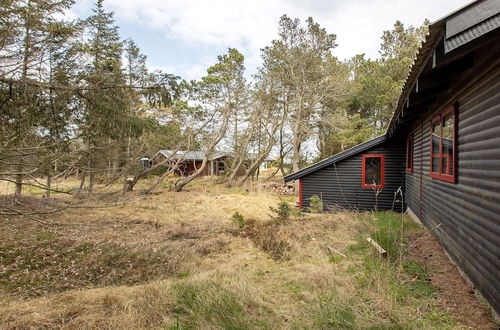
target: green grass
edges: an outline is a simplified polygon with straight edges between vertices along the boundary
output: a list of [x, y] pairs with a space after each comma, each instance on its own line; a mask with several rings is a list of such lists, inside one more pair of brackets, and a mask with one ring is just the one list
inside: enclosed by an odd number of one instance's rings
[[405, 215], [392, 212], [376, 212], [371, 215], [365, 217], [364, 226], [362, 229], [362, 235], [357, 236], [357, 243], [353, 245], [349, 246], [348, 250], [352, 252], [357, 252], [362, 251], [367, 252], [374, 251], [370, 244], [366, 240], [367, 236], [373, 238], [380, 246], [386, 250], [388, 259], [394, 260], [400, 257], [405, 248], [406, 240], [410, 234], [420, 231], [422, 228]]
[[273, 313], [267, 308], [257, 301], [249, 294], [236, 287], [232, 284], [221, 281], [182, 281], [174, 285], [171, 290], [174, 297], [171, 309], [176, 316], [175, 324], [169, 326], [174, 329], [196, 329], [209, 327], [209, 328], [232, 329], [252, 329], [257, 328], [261, 329], [272, 328], [272, 323]]
[[431, 284], [429, 276], [427, 272], [422, 263], [412, 260], [404, 260], [400, 265], [400, 270], [408, 277], [409, 283], [401, 287], [404, 294], [410, 296], [417, 298], [422, 298], [433, 297], [435, 293], [435, 288]]
[[328, 295], [320, 295], [311, 313], [313, 324], [313, 328], [320, 329], [354, 329], [355, 327], [356, 316], [354, 312], [353, 305], [340, 299], [335, 295], [326, 294]]
[[[418, 309], [419, 313], [410, 323], [400, 321], [399, 315], [386, 315], [382, 323], [372, 325], [370, 329], [397, 329], [438, 327], [450, 328], [455, 325], [446, 312], [437, 307], [432, 307], [432, 302], [436, 295], [436, 288], [432, 286], [428, 273], [423, 264], [417, 261], [410, 259], [405, 255], [409, 242], [408, 237], [424, 229], [406, 216], [391, 212], [376, 212], [372, 214], [366, 214], [357, 241], [346, 249], [349, 258], [358, 259], [360, 267], [350, 266], [345, 269], [345, 273], [355, 278], [357, 295], [363, 298], [365, 305], [358, 306], [362, 318], [374, 319], [373, 309], [366, 307], [376, 303], [371, 299], [371, 290], [383, 295], [387, 295], [396, 307], [395, 310], [407, 311], [413, 309]], [[387, 258], [380, 257], [373, 247], [366, 241], [366, 237], [371, 237], [387, 251]], [[349, 322], [339, 327], [348, 328]]]

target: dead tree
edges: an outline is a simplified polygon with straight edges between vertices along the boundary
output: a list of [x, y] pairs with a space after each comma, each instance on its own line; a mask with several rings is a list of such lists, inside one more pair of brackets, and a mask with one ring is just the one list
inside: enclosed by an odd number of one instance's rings
[[224, 137], [227, 131], [231, 114], [231, 110], [230, 107], [225, 107], [221, 113], [220, 112], [222, 122], [215, 132], [207, 136], [209, 140], [201, 166], [193, 173], [185, 178], [181, 180], [175, 185], [174, 190], [177, 192], [181, 191], [185, 185], [186, 185], [203, 173], [209, 161], [209, 159], [213, 154], [217, 146], [221, 141]]

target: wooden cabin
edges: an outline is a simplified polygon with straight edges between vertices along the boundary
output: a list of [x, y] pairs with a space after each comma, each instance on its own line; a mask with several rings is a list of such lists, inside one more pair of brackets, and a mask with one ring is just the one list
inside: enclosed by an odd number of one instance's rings
[[426, 40], [422, 45], [406, 80], [391, 122], [385, 135], [357, 146], [285, 177], [285, 181], [299, 180], [299, 203], [302, 208], [308, 206], [310, 197], [315, 194], [322, 198], [326, 209], [343, 208], [365, 210], [371, 209], [405, 211], [429, 228], [462, 272], [486, 299], [496, 313], [500, 313], [500, 264], [499, 260], [500, 242], [500, 0], [485, 0], [474, 2], [431, 24]]
[[[181, 176], [186, 176], [190, 175], [201, 168], [205, 155], [205, 151], [186, 151], [160, 150], [152, 157], [151, 162], [154, 165], [168, 158], [175, 163], [178, 159], [182, 159], [174, 173]], [[232, 155], [225, 153], [217, 153], [208, 159], [208, 163], [201, 175], [202, 176], [211, 175], [220, 176], [225, 174], [232, 161]], [[242, 165], [238, 171], [238, 175], [243, 175], [245, 172], [245, 167]]]
[[[175, 174], [183, 176], [187, 176], [193, 173], [200, 168], [201, 168], [205, 153], [201, 151], [186, 151], [160, 150], [151, 158], [152, 165], [155, 165], [160, 162], [166, 159], [171, 159], [172, 162], [176, 162], [179, 158], [183, 160], [178, 164], [177, 168], [174, 172]], [[209, 175], [211, 167], [207, 166], [204, 171], [201, 175]]]

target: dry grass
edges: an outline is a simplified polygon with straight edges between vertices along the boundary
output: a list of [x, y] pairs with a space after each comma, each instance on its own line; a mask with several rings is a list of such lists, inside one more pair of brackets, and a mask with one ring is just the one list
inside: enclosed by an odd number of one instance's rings
[[[72, 225], [46, 226], [18, 217], [8, 217], [0, 220], [0, 328], [130, 329], [151, 328], [215, 328], [236, 329], [269, 328], [395, 328], [463, 327], [436, 306], [433, 290], [425, 281], [425, 271], [417, 264], [394, 263], [401, 243], [401, 223], [405, 235], [420, 230], [399, 215], [380, 213], [375, 215], [346, 213], [303, 216], [298, 214], [282, 223], [269, 220], [269, 206], [275, 206], [280, 198], [248, 187], [227, 189], [206, 178], [196, 182], [181, 193], [168, 192], [166, 183], [157, 195], [135, 197], [130, 203], [114, 208], [90, 209], [70, 209], [50, 220]], [[389, 260], [379, 260], [364, 240], [369, 234], [386, 245], [391, 254]], [[242, 229], [230, 220], [234, 212], [238, 212], [246, 218]], [[328, 245], [346, 254], [347, 258], [329, 254]]]

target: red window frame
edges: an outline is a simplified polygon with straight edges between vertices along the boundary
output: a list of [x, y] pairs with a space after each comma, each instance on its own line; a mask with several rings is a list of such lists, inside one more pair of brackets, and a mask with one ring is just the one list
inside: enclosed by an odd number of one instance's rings
[[411, 173], [413, 173], [414, 153], [413, 134], [411, 134], [407, 137], [406, 152], [406, 172]]
[[[446, 108], [433, 118], [430, 123], [430, 158], [429, 173], [432, 178], [452, 183], [456, 183], [457, 171], [457, 122], [456, 107], [453, 105]], [[450, 113], [452, 113], [453, 131], [453, 142], [452, 146], [453, 154], [451, 159], [450, 154], [443, 154], [443, 118]], [[433, 125], [438, 121], [439, 137], [439, 153], [434, 154], [432, 149], [433, 137], [432, 133]], [[434, 158], [438, 158], [438, 172], [434, 172], [432, 166], [432, 162]], [[447, 158], [447, 170], [444, 174], [442, 167], [443, 163], [443, 158]]]
[[[384, 187], [384, 183], [385, 183], [384, 179], [385, 165], [385, 159], [384, 155], [380, 154], [365, 154], [363, 155], [362, 156], [362, 188], [379, 189], [385, 188]], [[381, 160], [381, 184], [377, 185], [369, 185], [365, 183], [366, 177], [366, 159], [369, 158], [380, 158]]]

